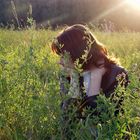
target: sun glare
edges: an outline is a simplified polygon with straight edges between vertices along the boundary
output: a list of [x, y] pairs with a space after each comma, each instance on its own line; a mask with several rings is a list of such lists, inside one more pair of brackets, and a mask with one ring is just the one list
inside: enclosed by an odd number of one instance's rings
[[140, 0], [126, 0], [126, 3], [135, 9], [140, 10]]

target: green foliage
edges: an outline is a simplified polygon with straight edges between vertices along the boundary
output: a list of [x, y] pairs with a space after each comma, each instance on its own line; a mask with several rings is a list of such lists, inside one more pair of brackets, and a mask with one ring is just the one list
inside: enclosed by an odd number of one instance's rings
[[23, 31], [1, 30], [0, 31], [0, 139], [5, 140], [43, 140], [54, 139], [59, 140], [63, 139], [90, 140], [96, 139], [97, 140], [115, 140], [128, 139], [135, 140], [140, 139], [140, 72], [140, 48], [139, 50], [140, 37], [140, 33], [110, 33], [110, 34], [98, 32], [95, 33], [98, 39], [107, 45], [107, 49], [122, 61], [122, 65], [128, 69], [130, 80], [131, 82], [126, 91], [119, 86], [116, 90], [118, 94], [124, 91], [124, 101], [123, 105], [124, 113], [114, 114], [115, 108], [115, 104], [109, 99], [102, 95], [100, 95], [97, 101], [98, 106], [97, 109], [101, 112], [98, 116], [90, 115], [93, 113], [88, 109], [83, 111], [87, 116], [87, 118], [83, 120], [75, 119], [75, 107], [73, 107], [73, 111], [67, 116], [69, 121], [62, 119], [63, 111], [62, 113], [60, 107], [61, 99], [59, 85], [59, 76], [61, 72], [57, 63], [59, 58], [51, 51], [50, 46], [53, 39], [59, 31], [41, 30], [36, 31], [33, 29]]

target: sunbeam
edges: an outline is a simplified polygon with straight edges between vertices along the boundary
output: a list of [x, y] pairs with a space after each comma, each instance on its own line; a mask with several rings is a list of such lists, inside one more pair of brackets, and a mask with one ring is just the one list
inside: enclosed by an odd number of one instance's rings
[[113, 7], [109, 9], [107, 9], [107, 10], [103, 12], [95, 18], [92, 20], [99, 20], [103, 18], [113, 12], [117, 10], [125, 4], [125, 1], [121, 1], [123, 2], [119, 3]]

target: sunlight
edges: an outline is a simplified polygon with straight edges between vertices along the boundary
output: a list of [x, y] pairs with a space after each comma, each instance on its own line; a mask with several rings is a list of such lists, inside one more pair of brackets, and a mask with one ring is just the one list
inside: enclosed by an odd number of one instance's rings
[[117, 10], [125, 4], [125, 1], [121, 1], [123, 2], [119, 3], [113, 7], [109, 9], [108, 9], [102, 13], [98, 15], [98, 16], [94, 18], [94, 20], [98, 20], [103, 18], [113, 12]]
[[99, 20], [104, 18], [110, 14], [111, 14], [116, 11], [122, 8], [123, 8], [123, 10], [127, 9], [130, 13], [131, 11], [131, 15], [133, 12], [134, 15], [138, 15], [139, 18], [140, 16], [140, 0], [122, 0], [121, 2], [115, 5], [114, 6], [107, 9], [92, 19], [92, 21], [94, 21]]
[[133, 8], [137, 10], [140, 10], [140, 0], [126, 0], [126, 3], [129, 5]]

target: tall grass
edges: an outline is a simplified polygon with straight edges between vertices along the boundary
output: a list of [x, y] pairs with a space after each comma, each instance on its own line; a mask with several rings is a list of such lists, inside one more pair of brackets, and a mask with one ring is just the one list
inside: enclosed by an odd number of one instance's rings
[[[69, 139], [86, 140], [91, 140], [95, 139], [102, 140], [107, 139], [111, 140], [131, 139], [133, 140], [140, 139], [140, 67], [140, 33], [133, 33], [129, 32], [121, 33], [110, 33], [96, 32], [94, 33], [98, 40], [104, 43], [111, 54], [118, 58], [123, 66], [128, 69], [130, 80], [131, 81], [126, 91], [124, 91], [125, 95], [124, 106], [125, 113], [114, 117], [114, 107], [112, 103], [102, 95], [98, 98], [99, 109], [104, 110], [100, 117], [103, 121], [100, 121], [98, 116], [90, 117], [83, 121], [75, 121], [68, 124], [63, 122], [61, 118], [62, 113], [60, 108], [61, 98], [59, 91], [59, 76], [61, 73], [57, 62], [59, 58], [51, 52], [50, 46], [53, 38], [58, 34], [59, 30], [54, 31], [50, 30], [39, 30], [37, 31], [32, 29], [21, 31], [17, 31], [0, 29], [0, 140], [31, 140], [66, 139], [63, 130], [67, 133], [67, 129], [70, 130], [68, 134]], [[118, 92], [121, 92], [122, 88], [118, 88]]]

